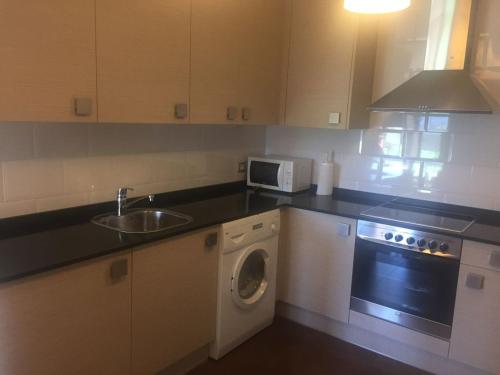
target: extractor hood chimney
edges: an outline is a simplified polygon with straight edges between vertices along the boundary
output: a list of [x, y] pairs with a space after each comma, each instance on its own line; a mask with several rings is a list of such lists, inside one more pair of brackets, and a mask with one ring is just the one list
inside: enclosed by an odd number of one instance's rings
[[490, 105], [478, 89], [469, 72], [471, 57], [472, 28], [476, 4], [474, 0], [418, 0], [429, 2], [425, 14], [428, 24], [427, 30], [425, 60], [423, 70], [378, 100], [368, 107], [371, 111], [422, 112], [445, 113], [493, 113]]

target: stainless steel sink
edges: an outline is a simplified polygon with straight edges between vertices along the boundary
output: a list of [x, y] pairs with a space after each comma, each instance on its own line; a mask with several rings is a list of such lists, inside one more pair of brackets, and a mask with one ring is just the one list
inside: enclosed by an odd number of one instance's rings
[[118, 216], [114, 213], [109, 213], [96, 216], [91, 221], [95, 224], [106, 228], [124, 233], [150, 233], [162, 231], [185, 225], [190, 223], [194, 220], [190, 216], [168, 210], [147, 208], [143, 209], [129, 209], [125, 214]]

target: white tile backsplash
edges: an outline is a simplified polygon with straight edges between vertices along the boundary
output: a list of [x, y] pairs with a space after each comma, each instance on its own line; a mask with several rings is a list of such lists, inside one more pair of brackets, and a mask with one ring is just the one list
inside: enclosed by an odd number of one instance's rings
[[238, 162], [245, 161], [249, 154], [260, 154], [264, 152], [266, 131], [265, 127], [251, 126], [204, 125], [88, 124], [0, 124], [0, 208], [0, 218], [114, 200], [117, 187], [130, 186], [136, 189], [130, 196], [156, 193], [242, 180], [245, 175], [238, 173]]
[[32, 167], [33, 163], [32, 159], [27, 161], [15, 161], [5, 162], [3, 165], [3, 174], [4, 196], [4, 201], [14, 201], [26, 199], [32, 199], [33, 168]]
[[[500, 210], [500, 115], [462, 115], [374, 114], [373, 129], [352, 131], [274, 126], [269, 127], [220, 125], [68, 124], [0, 124], [0, 218], [112, 200], [118, 186], [131, 185], [136, 189], [132, 195], [163, 192], [234, 181], [243, 180], [245, 175], [237, 172], [239, 162], [245, 161], [248, 155], [266, 152], [312, 158], [316, 161], [315, 166], [330, 154], [334, 154], [336, 187]], [[315, 167], [313, 182], [317, 181]]]
[[[378, 113], [372, 115], [372, 128], [364, 131], [354, 130], [349, 131], [318, 129], [301, 129], [276, 126], [268, 127], [266, 138], [266, 152], [313, 158], [317, 164], [323, 160], [325, 153], [334, 153], [336, 186], [350, 189], [422, 199], [498, 210], [500, 206], [500, 114], [490, 115], [430, 115], [387, 113]], [[313, 181], [317, 182], [316, 169]]]
[[0, 202], [0, 218], [22, 215], [31, 213], [36, 212], [36, 201], [31, 199], [29, 200], [18, 201], [12, 202]]
[[82, 124], [37, 124], [34, 128], [34, 153], [36, 158], [45, 158], [80, 157], [87, 157], [89, 152], [88, 145], [89, 129], [88, 125]]
[[34, 155], [34, 136], [33, 138], [34, 125], [30, 124], [15, 123], [11, 124], [0, 124], [0, 161], [33, 159]]
[[41, 159], [39, 160], [35, 160], [31, 162], [32, 167], [31, 176], [32, 180], [31, 181], [32, 197], [36, 199], [49, 197], [60, 196], [64, 194], [64, 169], [62, 160], [56, 159]]

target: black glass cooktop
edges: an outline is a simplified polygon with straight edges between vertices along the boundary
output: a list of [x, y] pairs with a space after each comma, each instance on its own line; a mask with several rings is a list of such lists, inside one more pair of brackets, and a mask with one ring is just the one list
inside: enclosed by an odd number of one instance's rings
[[468, 229], [476, 220], [472, 217], [463, 215], [446, 213], [427, 208], [391, 202], [367, 210], [361, 213], [362, 216], [387, 220], [429, 228], [461, 233]]

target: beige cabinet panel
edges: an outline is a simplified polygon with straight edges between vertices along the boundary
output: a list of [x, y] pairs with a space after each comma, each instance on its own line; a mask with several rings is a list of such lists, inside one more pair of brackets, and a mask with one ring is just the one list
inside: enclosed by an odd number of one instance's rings
[[[284, 52], [287, 46], [285, 40], [287, 31], [286, 24], [287, 0], [223, 0], [215, 2], [208, 2], [201, 0], [193, 0], [192, 5], [191, 70], [191, 123], [277, 124], [280, 120]], [[232, 119], [227, 115], [230, 107], [230, 115], [234, 115]]]
[[[368, 87], [364, 90], [357, 89], [356, 95], [363, 94], [364, 108], [370, 103], [370, 98], [366, 96], [366, 91], [370, 96], [375, 54], [374, 34], [374, 27], [360, 39], [365, 50], [359, 52], [356, 44], [360, 25], [358, 17], [352, 13], [345, 11], [341, 0], [292, 0], [292, 10], [285, 122], [288, 126], [321, 127], [344, 129], [358, 126], [350, 126], [349, 122], [353, 85], [362, 84]], [[365, 77], [361, 80], [353, 76], [356, 66], [356, 56], [358, 52], [363, 56], [360, 68]], [[340, 124], [331, 124], [330, 115], [340, 113]], [[369, 113], [364, 109], [366, 119]], [[373, 24], [372, 19], [368, 23]]]
[[327, 125], [329, 112], [340, 112], [342, 117], [346, 117], [348, 106], [348, 98], [356, 24], [356, 18], [343, 9], [343, 2], [339, 0], [292, 0], [292, 16], [286, 112], [286, 124], [294, 126], [306, 126], [319, 127]]
[[126, 252], [113, 256], [0, 285], [0, 374], [11, 375], [49, 375], [60, 374], [83, 375], [95, 374], [120, 375], [130, 373], [130, 321], [131, 291], [130, 276], [125, 276], [118, 280], [112, 281], [110, 274], [111, 266], [118, 261], [127, 261], [127, 266], [130, 270], [130, 253]]
[[493, 106], [497, 112], [500, 108], [500, 24], [498, 21], [498, 14], [500, 14], [500, 2], [496, 0], [482, 0], [477, 3], [478, 8], [475, 22], [476, 28], [474, 35], [474, 45], [472, 67], [472, 71], [474, 76], [484, 88], [492, 102]]
[[[451, 341], [450, 358], [495, 374], [500, 374], [500, 325], [499, 321], [500, 313], [500, 272], [485, 269], [461, 264], [460, 269]], [[468, 275], [476, 275], [484, 278], [484, 285], [482, 289], [474, 289], [465, 285]]]
[[179, 123], [188, 121], [188, 115], [184, 118], [176, 118], [175, 109], [176, 104], [188, 105], [189, 95], [190, 25], [191, 0], [98, 0], [97, 5], [97, 59], [99, 115], [99, 122], [156, 123]]
[[465, 240], [463, 246], [461, 257], [461, 263], [472, 266], [489, 269], [491, 270], [500, 272], [500, 246], [490, 245], [488, 244]]
[[[280, 240], [278, 291], [279, 299], [284, 302], [321, 314], [330, 318], [344, 322], [348, 322], [356, 227], [356, 221], [351, 219], [298, 209], [287, 209], [282, 216], [282, 229]], [[336, 234], [337, 226], [349, 225], [349, 235], [345, 237]]]
[[284, 53], [286, 47], [285, 42], [286, 22], [287, 1], [283, 0], [243, 0], [241, 22], [242, 28], [240, 76], [240, 102], [242, 110], [248, 110], [248, 118], [242, 119], [244, 123], [257, 124], [278, 124], [280, 120], [280, 100], [282, 85], [282, 73]]
[[132, 327], [132, 374], [154, 374], [214, 340], [215, 327], [217, 268], [218, 252], [217, 247], [206, 247], [205, 242], [207, 236], [219, 230], [212, 228], [161, 242], [136, 250], [133, 254]]
[[373, 90], [373, 100], [376, 101], [419, 73], [424, 70], [431, 4], [431, 0], [412, 1], [412, 6], [405, 10], [391, 14], [383, 15], [378, 30], [377, 52]]
[[[0, 1], [0, 98], [0, 121], [95, 122], [97, 118], [96, 99], [95, 21], [95, 0], [50, 0], [44, 1], [34, 0]], [[91, 113], [87, 116], [75, 116], [74, 98], [85, 98], [87, 104], [91, 104]]]
[[[241, 19], [241, 12], [242, 8], [240, 0], [219, 0], [215, 1], [197, 0], [192, 0], [191, 56], [191, 123], [240, 123], [239, 79], [240, 53], [242, 36]], [[227, 120], [227, 113], [228, 107], [235, 107], [237, 115], [234, 120]]]

